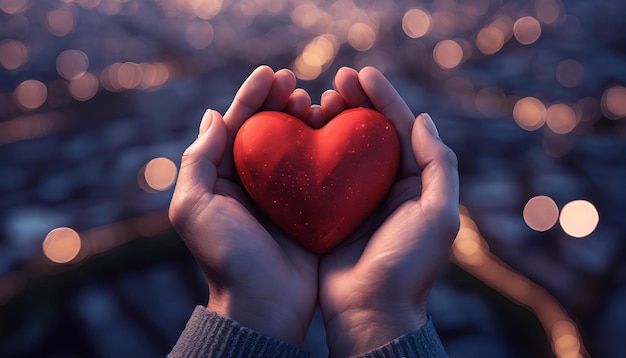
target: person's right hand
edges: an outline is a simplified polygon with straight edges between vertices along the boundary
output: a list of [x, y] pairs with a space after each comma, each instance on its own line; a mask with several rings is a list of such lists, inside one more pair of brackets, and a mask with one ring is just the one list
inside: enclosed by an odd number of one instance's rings
[[252, 329], [296, 346], [302, 344], [315, 308], [317, 297], [317, 256], [286, 237], [268, 223], [261, 223], [256, 216], [242, 186], [237, 181], [232, 151], [234, 136], [244, 121], [257, 111], [264, 110], [285, 111], [306, 120], [319, 121], [321, 114], [319, 107], [311, 107], [308, 95], [303, 90], [295, 90], [295, 77], [290, 71], [280, 70], [275, 73], [266, 65], [255, 70], [241, 87], [224, 117], [212, 110], [207, 110], [200, 126], [200, 135], [183, 154], [179, 175], [169, 211], [170, 220], [206, 274], [209, 284], [209, 301], [206, 309], [231, 318]]

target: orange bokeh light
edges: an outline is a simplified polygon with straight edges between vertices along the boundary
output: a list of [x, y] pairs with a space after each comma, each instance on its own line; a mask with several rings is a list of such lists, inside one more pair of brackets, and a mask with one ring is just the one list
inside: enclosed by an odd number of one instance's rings
[[178, 172], [177, 168], [175, 163], [169, 159], [162, 157], [151, 159], [144, 167], [143, 167], [138, 178], [140, 187], [148, 192], [159, 191], [163, 191], [172, 187], [175, 182]]
[[17, 87], [14, 92], [14, 97], [17, 105], [24, 110], [27, 111], [33, 110], [38, 108], [44, 104], [47, 98], [48, 91], [46, 86], [42, 82], [35, 80], [26, 80]]
[[444, 40], [437, 43], [433, 51], [433, 57], [435, 61], [441, 68], [446, 69], [452, 69], [457, 67], [461, 62], [463, 58], [463, 50], [459, 43], [453, 40]]
[[30, 55], [30, 51], [28, 47], [20, 41], [12, 40], [8, 40], [0, 43], [0, 65], [8, 70], [15, 70], [21, 67], [27, 63], [29, 59]]
[[566, 104], [561, 103], [557, 103], [549, 106], [546, 113], [546, 124], [550, 130], [557, 134], [565, 134], [570, 132], [576, 127], [577, 123], [577, 117], [574, 109], [570, 106]]
[[514, 35], [518, 42], [522, 44], [527, 45], [531, 44], [537, 41], [541, 34], [541, 26], [539, 22], [534, 18], [530, 16], [526, 16], [519, 19], [514, 23], [513, 30]]
[[576, 200], [570, 202], [563, 207], [559, 219], [560, 224], [564, 231], [569, 235], [576, 238], [581, 238], [590, 235], [596, 228], [599, 222], [599, 217], [598, 212], [594, 205], [588, 201], [584, 200]]
[[538, 129], [545, 123], [547, 110], [544, 104], [536, 98], [532, 97], [526, 97], [517, 101], [513, 109], [513, 117], [516, 123], [522, 128], [529, 131], [533, 131]]
[[430, 14], [426, 11], [421, 9], [414, 8], [407, 11], [404, 15], [402, 19], [402, 26], [403, 30], [407, 36], [414, 39], [422, 37], [428, 34], [431, 28], [431, 18]]
[[554, 200], [547, 196], [535, 196], [528, 201], [523, 210], [523, 218], [527, 225], [533, 230], [542, 232], [550, 229], [555, 225], [558, 220], [559, 214], [559, 210]]
[[81, 248], [81, 239], [78, 233], [72, 229], [67, 227], [62, 227], [53, 230], [47, 235], [42, 244], [42, 248], [44, 253], [47, 258], [56, 263], [67, 263], [74, 259], [78, 254]]
[[607, 118], [612, 119], [617, 119], [626, 117], [626, 87], [620, 86], [613, 86], [604, 91], [601, 101], [601, 106], [602, 112]]

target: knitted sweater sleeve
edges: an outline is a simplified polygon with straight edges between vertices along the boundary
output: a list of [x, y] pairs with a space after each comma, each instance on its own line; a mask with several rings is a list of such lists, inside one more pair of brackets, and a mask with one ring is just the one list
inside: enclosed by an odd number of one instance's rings
[[[296, 347], [281, 341], [262, 334], [242, 325], [231, 319], [206, 310], [205, 306], [197, 306], [168, 358], [190, 357], [276, 357], [280, 358], [293, 357], [310, 357], [309, 353], [304, 352]], [[405, 334], [379, 348], [352, 358], [391, 358], [404, 357], [437, 358], [448, 357], [430, 319], [429, 317], [428, 323], [416, 331]]]

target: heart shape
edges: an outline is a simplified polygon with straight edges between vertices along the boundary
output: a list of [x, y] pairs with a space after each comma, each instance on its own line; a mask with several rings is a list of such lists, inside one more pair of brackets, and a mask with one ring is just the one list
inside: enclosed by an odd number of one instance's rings
[[269, 111], [256, 113], [243, 124], [236, 135], [233, 151], [236, 169], [243, 185], [255, 203], [281, 228], [304, 247], [316, 253], [326, 253], [352, 233], [383, 200], [395, 179], [400, 159], [400, 146], [396, 130], [389, 120], [375, 110], [363, 108], [354, 108], [343, 111], [320, 129], [313, 129], [300, 120], [286, 113]]

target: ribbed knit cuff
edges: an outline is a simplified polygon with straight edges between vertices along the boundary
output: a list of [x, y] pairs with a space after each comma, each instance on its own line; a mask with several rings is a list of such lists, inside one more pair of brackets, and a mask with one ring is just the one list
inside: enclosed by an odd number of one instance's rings
[[429, 317], [427, 323], [419, 329], [413, 332], [407, 333], [397, 338], [383, 346], [359, 356], [353, 356], [350, 358], [392, 358], [403, 357], [436, 358], [447, 358], [448, 356], [438, 335], [434, 327], [431, 316]]
[[309, 354], [304, 352], [292, 345], [262, 334], [240, 324], [234, 320], [209, 311], [205, 307], [197, 306], [168, 358], [189, 357], [299, 357], [309, 357]]

